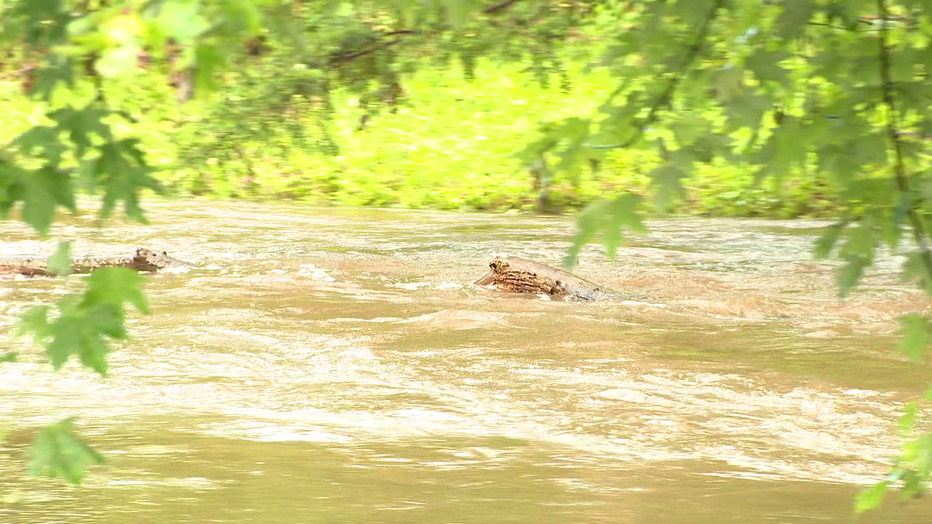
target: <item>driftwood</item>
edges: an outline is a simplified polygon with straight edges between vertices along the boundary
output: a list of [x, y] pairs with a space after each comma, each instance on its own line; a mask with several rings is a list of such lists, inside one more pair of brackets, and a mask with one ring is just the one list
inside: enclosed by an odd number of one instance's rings
[[[172, 258], [164, 251], [160, 252], [143, 248], [138, 248], [133, 256], [99, 257], [76, 258], [71, 261], [71, 273], [83, 274], [90, 273], [101, 268], [126, 268], [141, 272], [155, 272], [163, 269], [192, 267], [192, 264]], [[49, 269], [47, 259], [23, 258], [0, 258], [0, 274], [16, 274], [28, 276], [56, 276], [55, 272]]]
[[559, 299], [596, 300], [612, 298], [629, 299], [622, 294], [579, 277], [565, 271], [526, 259], [515, 257], [495, 257], [489, 265], [490, 269], [489, 273], [474, 283], [505, 292], [543, 294]]

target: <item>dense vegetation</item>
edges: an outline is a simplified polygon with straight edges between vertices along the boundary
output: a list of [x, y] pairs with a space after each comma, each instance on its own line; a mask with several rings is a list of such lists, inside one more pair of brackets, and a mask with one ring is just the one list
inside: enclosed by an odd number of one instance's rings
[[[74, 211], [76, 192], [102, 193], [100, 217], [109, 217], [121, 202], [128, 217], [145, 221], [139, 194], [150, 191], [298, 197], [362, 204], [485, 208], [587, 206], [579, 215], [579, 230], [566, 262], [572, 266], [581, 245], [600, 237], [612, 257], [626, 228], [641, 229], [646, 200], [657, 210], [691, 210], [752, 215], [831, 211], [840, 218], [813, 248], [817, 257], [839, 256], [845, 263], [837, 275], [841, 294], [849, 292], [883, 246], [908, 257], [902, 273], [932, 293], [932, 257], [929, 235], [932, 188], [928, 137], [932, 136], [932, 4], [917, 0], [531, 0], [420, 2], [385, 0], [110, 0], [0, 0], [5, 115], [25, 116], [2, 126], [10, 141], [0, 146], [0, 215], [15, 213], [45, 235], [59, 207]], [[43, 342], [56, 368], [76, 354], [84, 364], [104, 374], [109, 338], [125, 338], [124, 303], [148, 309], [134, 274], [114, 268], [93, 275], [83, 296], [63, 296], [56, 308], [36, 307], [23, 318], [22, 330]], [[924, 492], [932, 472], [932, 435], [912, 435], [922, 411], [919, 401], [910, 405], [901, 425], [907, 440], [888, 477], [858, 498], [858, 511], [878, 506], [888, 486], [899, 485], [906, 496]], [[67, 421], [43, 430], [30, 450], [33, 471], [80, 481], [85, 465], [101, 458], [80, 442]], [[914, 314], [903, 319], [902, 350], [920, 362], [925, 358], [930, 335], [929, 319]], [[63, 243], [52, 263], [66, 266], [69, 245]]]
[[[329, 131], [340, 152], [331, 155], [288, 134], [290, 122], [267, 118], [264, 131], [279, 132], [277, 139], [269, 140], [255, 131], [243, 141], [226, 139], [226, 129], [250, 118], [237, 115], [250, 109], [236, 104], [265, 104], [265, 99], [247, 101], [234, 93], [251, 89], [233, 76], [222, 92], [214, 92], [206, 101], [191, 100], [180, 111], [168, 86], [151, 86], [164, 92], [139, 114], [137, 130], [151, 163], [161, 168], [155, 176], [170, 195], [263, 200], [295, 200], [318, 204], [496, 211], [509, 210], [572, 211], [598, 200], [604, 194], [626, 189], [650, 199], [648, 172], [660, 162], [655, 152], [620, 150], [607, 154], [598, 171], [585, 170], [575, 181], [559, 172], [543, 193], [534, 170], [516, 155], [536, 131], [540, 122], [598, 106], [601, 97], [610, 90], [613, 77], [604, 68], [585, 72], [580, 64], [568, 64], [568, 86], [543, 85], [519, 64], [479, 61], [471, 79], [465, 78], [460, 67], [450, 70], [433, 64], [405, 78], [404, 104], [394, 112], [387, 111], [368, 119], [364, 128], [358, 126], [365, 112], [358, 95], [336, 88]], [[670, 212], [723, 216], [761, 216], [783, 218], [798, 216], [835, 216], [845, 205], [825, 179], [792, 173], [781, 191], [769, 184], [756, 184], [752, 169], [720, 162], [701, 167], [685, 184], [687, 197], [671, 205]], [[0, 112], [18, 117], [0, 132], [10, 138], [26, 129], [39, 104], [19, 95], [20, 84], [9, 81], [6, 101], [0, 100]], [[263, 60], [259, 59], [250, 73], [262, 78]], [[303, 122], [299, 132], [314, 128], [313, 122]], [[135, 99], [123, 102], [133, 110]]]

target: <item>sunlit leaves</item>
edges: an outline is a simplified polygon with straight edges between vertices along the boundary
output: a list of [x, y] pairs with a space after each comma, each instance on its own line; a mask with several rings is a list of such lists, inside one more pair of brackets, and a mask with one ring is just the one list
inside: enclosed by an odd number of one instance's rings
[[73, 484], [80, 484], [89, 466], [105, 462], [103, 456], [89, 447], [75, 433], [74, 424], [75, 418], [68, 418], [41, 430], [26, 452], [29, 459], [28, 471], [30, 475], [37, 476], [60, 477]]
[[[190, 45], [210, 27], [210, 23], [201, 13], [199, 7], [200, 2], [195, 0], [169, 0], [160, 4], [158, 17], [154, 21], [163, 34], [176, 40], [180, 45]], [[243, 2], [234, 2], [228, 7], [230, 13], [237, 17], [247, 13], [248, 18], [244, 17], [247, 26], [254, 26], [256, 14], [254, 9], [243, 9]]]
[[105, 78], [115, 78], [137, 70], [139, 54], [142, 50], [141, 35], [144, 31], [143, 23], [136, 14], [128, 13], [109, 20], [102, 32], [106, 36], [109, 45], [103, 50], [100, 57], [96, 62], [95, 66], [98, 73]]
[[73, 356], [77, 356], [83, 365], [103, 375], [107, 369], [106, 355], [111, 351], [105, 336], [119, 341], [127, 338], [124, 307], [127, 302], [143, 313], [149, 313], [148, 304], [140, 289], [145, 278], [129, 268], [107, 268], [95, 271], [88, 279], [88, 288], [82, 296], [66, 295], [57, 302], [57, 318], [51, 318], [51, 309], [47, 306], [34, 306], [23, 315], [20, 331], [47, 345], [46, 352], [54, 368], [59, 369]]
[[564, 140], [566, 145], [562, 150], [558, 152], [559, 162], [556, 169], [574, 173], [578, 172], [577, 168], [590, 158], [591, 150], [583, 146], [589, 136], [589, 121], [579, 118], [570, 118], [563, 122], [563, 124], [556, 130], [557, 136]]
[[[530, 142], [516, 155], [526, 165], [533, 165], [548, 154], [553, 154], [558, 160], [553, 171], [560, 171], [570, 174], [571, 180], [575, 181], [581, 168], [589, 166], [588, 161], [598, 156], [599, 153], [585, 144], [589, 138], [590, 121], [576, 117], [554, 122], [547, 122], [541, 125], [539, 129], [540, 134], [537, 140]], [[547, 173], [548, 178], [553, 173]]]

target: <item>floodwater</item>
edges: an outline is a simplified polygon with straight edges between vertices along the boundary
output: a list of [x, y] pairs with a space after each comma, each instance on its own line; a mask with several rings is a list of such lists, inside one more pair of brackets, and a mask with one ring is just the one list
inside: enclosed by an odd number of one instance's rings
[[[50, 302], [64, 291], [81, 289], [84, 277], [0, 281], [0, 345], [25, 352], [20, 362], [0, 365], [0, 427], [9, 431], [0, 448], [0, 523], [504, 523], [594, 523], [853, 522], [853, 496], [883, 476], [899, 443], [894, 430], [903, 405], [932, 382], [929, 369], [913, 365], [894, 351], [897, 315], [930, 311], [930, 301], [896, 278], [900, 258], [885, 256], [848, 300], [836, 298], [832, 263], [811, 261], [811, 245], [823, 222], [677, 219], [650, 222], [650, 232], [631, 236], [613, 263], [594, 245], [586, 249], [574, 273], [612, 288], [637, 293], [643, 301], [576, 303], [498, 293], [473, 286], [495, 254], [509, 254], [558, 265], [575, 227], [569, 218], [373, 210], [324, 209], [237, 203], [152, 201], [147, 205], [150, 226], [114, 222], [97, 231], [92, 216], [64, 218], [45, 242], [17, 222], [0, 223], [0, 256], [49, 255], [58, 239], [74, 239], [73, 255], [130, 255], [136, 247], [148, 247], [200, 265], [195, 271], [146, 277], [152, 315], [129, 314], [132, 339], [116, 345], [107, 379], [73, 364], [55, 374], [34, 347], [12, 335], [15, 318], [31, 305]], [[108, 459], [78, 488], [25, 476], [23, 452], [38, 427], [77, 414], [82, 435]], [[859, 522], [926, 523], [932, 510], [927, 498], [900, 505], [892, 496], [882, 510], [860, 517]]]

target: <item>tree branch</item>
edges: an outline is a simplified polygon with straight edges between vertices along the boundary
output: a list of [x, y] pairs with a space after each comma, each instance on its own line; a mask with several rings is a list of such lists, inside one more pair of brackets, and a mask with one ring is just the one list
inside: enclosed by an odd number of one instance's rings
[[[381, 43], [373, 47], [333, 57], [330, 62], [333, 65], [339, 65], [353, 60], [366, 55], [371, 54], [395, 45], [401, 42], [401, 38], [394, 38], [396, 39]], [[399, 30], [388, 33], [382, 36], [405, 35], [415, 34], [414, 30]]]
[[[331, 63], [338, 65], [375, 52], [400, 43], [400, 39], [397, 38], [371, 48], [353, 52], [338, 56], [333, 58]], [[503, 10], [518, 2], [520, 0], [503, 0], [496, 4], [482, 9], [482, 14], [493, 14]], [[417, 34], [417, 32], [412, 30], [398, 30], [386, 33], [382, 35], [383, 37], [392, 36]]]
[[[880, 72], [882, 84], [882, 96], [887, 109], [886, 129], [891, 146], [895, 151], [896, 162], [893, 168], [894, 174], [901, 197], [906, 203], [906, 213], [913, 231], [913, 237], [918, 247], [923, 272], [926, 280], [925, 285], [927, 292], [932, 292], [932, 249], [930, 249], [929, 238], [921, 218], [916, 211], [908, 178], [905, 171], [905, 164], [895, 105], [895, 101], [892, 90], [891, 63], [889, 51], [887, 34], [889, 30], [885, 23], [880, 26], [879, 51]], [[877, 0], [878, 12], [878, 18], [882, 20], [888, 20], [886, 0]]]
[[504, 0], [494, 5], [486, 8], [481, 11], [485, 14], [490, 14], [506, 8], [515, 3], [519, 0]]
[[723, 4], [725, 0], [715, 0], [696, 36], [696, 40], [687, 52], [678, 68], [663, 93], [658, 96], [651, 108], [647, 116], [640, 121], [634, 134], [630, 139], [621, 144], [605, 145], [585, 144], [586, 147], [597, 149], [615, 149], [629, 147], [642, 137], [646, 127], [654, 123], [659, 117], [660, 108], [670, 103], [677, 87], [689, 67], [696, 59], [700, 53], [707, 37], [711, 26], [716, 14]]

